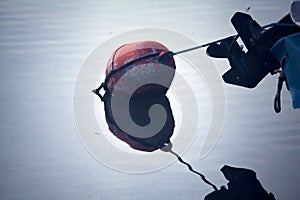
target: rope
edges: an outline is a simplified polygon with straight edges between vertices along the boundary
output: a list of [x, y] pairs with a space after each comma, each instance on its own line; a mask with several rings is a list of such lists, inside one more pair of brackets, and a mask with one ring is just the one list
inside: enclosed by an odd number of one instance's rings
[[[221, 39], [213, 41], [208, 43], [202, 44], [201, 45], [186, 49], [172, 53], [171, 52], [169, 56], [172, 56], [187, 52], [195, 50], [201, 48], [217, 43], [221, 42], [225, 40], [230, 37], [234, 37], [236, 40], [238, 37], [238, 35], [234, 35], [230, 36], [226, 38]], [[276, 26], [289, 27], [295, 27], [298, 25], [294, 24], [280, 23], [272, 23], [268, 24], [262, 27], [262, 28], [266, 29], [265, 28]]]
[[204, 175], [199, 172], [195, 171], [190, 164], [184, 161], [178, 154], [171, 150], [169, 150], [170, 153], [176, 156], [179, 161], [180, 162], [188, 167], [189, 171], [190, 171], [200, 176], [201, 180], [212, 187], [214, 187], [212, 188], [216, 191], [218, 191], [218, 188], [212, 183], [206, 179]]
[[[215, 41], [203, 44], [201, 44], [201, 45], [190, 48], [175, 52], [170, 53], [169, 55], [170, 57], [176, 55], [191, 51], [201, 48], [217, 43], [221, 42], [227, 39], [228, 37], [227, 38], [219, 39], [220, 40], [215, 40]], [[231, 37], [237, 37], [237, 35], [232, 35], [234, 36], [228, 36]]]
[[274, 26], [289, 27], [297, 27], [297, 25], [296, 24], [282, 23], [271, 23], [269, 24], [268, 24], [262, 27], [262, 28], [266, 28]]
[[[279, 72], [280, 74], [278, 78], [278, 81], [276, 94], [274, 100], [274, 109], [276, 113], [279, 113], [281, 110], [281, 93], [282, 87], [284, 82], [286, 82], [287, 85], [287, 81], [284, 71], [281, 71]], [[288, 84], [287, 87], [288, 89]]]

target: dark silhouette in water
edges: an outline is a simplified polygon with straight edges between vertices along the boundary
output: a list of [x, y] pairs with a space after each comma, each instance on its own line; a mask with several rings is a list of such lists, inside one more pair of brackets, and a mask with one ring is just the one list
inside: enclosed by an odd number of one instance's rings
[[229, 181], [226, 189], [223, 185], [219, 191], [215, 191], [209, 194], [205, 198], [205, 200], [276, 200], [273, 194], [266, 191], [261, 184], [257, 178], [256, 174], [253, 170], [242, 168], [238, 168], [225, 165], [225, 166], [221, 168], [221, 171], [227, 180]]
[[[151, 152], [164, 147], [166, 143], [170, 143], [170, 138], [172, 135], [174, 130], [175, 124], [173, 115], [168, 98], [164, 96], [149, 98], [131, 98], [128, 107], [130, 115], [135, 123], [140, 126], [145, 126], [149, 124], [151, 120], [149, 116], [149, 110], [151, 106], [157, 104], [161, 105], [166, 112], [166, 120], [164, 125], [160, 131], [154, 135], [150, 137], [141, 138], [133, 136], [130, 132], [128, 133], [124, 132], [118, 125], [115, 120], [112, 112], [111, 101], [112, 96], [107, 92], [103, 98], [106, 121], [108, 125], [109, 130], [119, 139], [126, 143], [132, 148], [136, 150]], [[124, 105], [114, 105], [117, 106], [126, 106]]]

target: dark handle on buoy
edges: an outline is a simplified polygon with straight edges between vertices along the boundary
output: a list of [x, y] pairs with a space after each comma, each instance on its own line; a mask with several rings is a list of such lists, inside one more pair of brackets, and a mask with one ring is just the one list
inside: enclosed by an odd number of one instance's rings
[[102, 96], [100, 93], [100, 90], [103, 88], [105, 91], [104, 83], [103, 83], [96, 89], [92, 90], [92, 92], [98, 96], [101, 100], [102, 101], [104, 101], [104, 97], [105, 95]]

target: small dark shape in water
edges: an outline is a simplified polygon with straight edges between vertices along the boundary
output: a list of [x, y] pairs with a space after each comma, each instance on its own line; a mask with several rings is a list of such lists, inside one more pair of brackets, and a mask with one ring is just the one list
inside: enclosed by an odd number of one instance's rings
[[266, 191], [261, 184], [257, 178], [256, 174], [253, 170], [242, 168], [237, 168], [225, 165], [221, 170], [227, 180], [229, 181], [227, 185], [228, 186], [227, 190], [223, 185], [219, 191], [215, 191], [209, 194], [205, 198], [205, 200], [276, 200], [273, 194]]

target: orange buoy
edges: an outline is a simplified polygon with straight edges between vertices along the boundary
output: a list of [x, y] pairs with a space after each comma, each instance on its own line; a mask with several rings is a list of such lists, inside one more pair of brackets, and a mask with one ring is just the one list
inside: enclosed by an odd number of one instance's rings
[[[106, 71], [106, 77], [105, 86], [107, 90], [111, 95], [114, 91], [114, 95], [130, 95], [134, 97], [148, 97], [165, 95], [170, 85], [175, 74], [175, 68], [176, 70], [175, 62], [172, 56], [168, 56], [169, 51], [165, 46], [157, 42], [151, 41], [142, 41], [123, 45], [114, 51], [107, 64]], [[169, 77], [167, 84], [163, 85], [156, 83], [155, 78], [162, 80], [166, 77]], [[162, 70], [162, 66], [169, 66], [171, 70]], [[151, 80], [155, 80], [150, 84], [145, 84], [145, 80]], [[118, 84], [124, 74], [126, 74], [126, 78], [123, 77], [122, 82]], [[131, 91], [136, 88], [139, 88], [133, 92]]]

